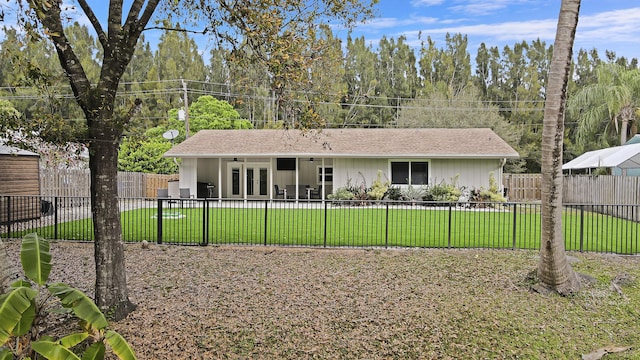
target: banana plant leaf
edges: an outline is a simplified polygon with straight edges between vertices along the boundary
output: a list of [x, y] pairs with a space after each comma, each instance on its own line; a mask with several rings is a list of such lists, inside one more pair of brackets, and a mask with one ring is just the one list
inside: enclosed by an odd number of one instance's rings
[[89, 297], [81, 291], [63, 283], [55, 283], [48, 286], [48, 288], [51, 294], [59, 298], [65, 308], [71, 308], [76, 316], [90, 325], [93, 329], [98, 330], [105, 329], [108, 325], [106, 317]]
[[34, 282], [42, 286], [47, 282], [51, 269], [51, 256], [49, 244], [47, 240], [39, 236], [35, 233], [30, 233], [23, 238], [21, 252], [20, 256], [24, 272], [27, 277]]
[[107, 330], [105, 334], [105, 339], [108, 344], [111, 348], [113, 352], [117, 355], [119, 359], [124, 360], [137, 360], [134, 352], [130, 346], [122, 336], [116, 332], [111, 330]]
[[35, 309], [34, 300], [37, 295], [36, 291], [30, 288], [24, 287], [15, 288], [0, 297], [0, 345], [5, 344], [9, 337], [14, 336], [20, 336], [25, 334], [30, 329], [35, 316]]
[[36, 341], [31, 344], [34, 351], [41, 355], [45, 358], [51, 360], [80, 360], [80, 358], [71, 351], [60, 344], [56, 342], [52, 341]]

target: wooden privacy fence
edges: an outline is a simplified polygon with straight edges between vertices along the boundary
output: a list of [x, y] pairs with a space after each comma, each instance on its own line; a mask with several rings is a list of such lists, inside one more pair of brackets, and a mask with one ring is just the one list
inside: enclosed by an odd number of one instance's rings
[[168, 188], [168, 181], [178, 180], [179, 177], [178, 174], [167, 175], [157, 174], [145, 174], [145, 193], [144, 197], [151, 198], [155, 198], [157, 195], [157, 189], [164, 188]]
[[[626, 206], [640, 204], [640, 177], [630, 176], [614, 176], [610, 175], [596, 176], [583, 175], [581, 176], [564, 176], [564, 183], [563, 202], [567, 204], [594, 205], [587, 210], [629, 220], [640, 221], [640, 214], [635, 207]], [[611, 204], [615, 206], [604, 206], [601, 204]]]
[[[90, 195], [90, 177], [89, 170], [85, 169], [41, 169], [40, 173], [41, 179], [41, 194], [45, 196], [74, 198], [88, 198]], [[118, 197], [131, 198], [141, 197], [156, 198], [157, 188], [167, 188], [169, 180], [178, 180], [178, 174], [167, 175], [126, 172], [118, 172]]]
[[503, 185], [505, 188], [507, 198], [511, 201], [517, 202], [524, 201], [537, 201], [541, 199], [541, 174], [503, 174]]
[[599, 176], [579, 175], [581, 176], [564, 176], [564, 183], [563, 201], [566, 203], [585, 204], [627, 204], [632, 205], [639, 204], [640, 196], [640, 177], [603, 175]]

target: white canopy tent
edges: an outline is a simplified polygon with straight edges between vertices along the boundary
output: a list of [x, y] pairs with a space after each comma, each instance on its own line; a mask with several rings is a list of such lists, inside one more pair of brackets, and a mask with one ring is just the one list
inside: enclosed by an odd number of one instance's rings
[[589, 169], [596, 168], [619, 168], [623, 169], [640, 168], [640, 143], [637, 143], [587, 152], [576, 158], [568, 162], [562, 166], [563, 170]]

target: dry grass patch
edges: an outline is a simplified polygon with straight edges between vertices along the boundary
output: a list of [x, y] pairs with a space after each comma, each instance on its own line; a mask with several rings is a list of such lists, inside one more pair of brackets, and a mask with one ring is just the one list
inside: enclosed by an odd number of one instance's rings
[[[574, 254], [579, 260], [573, 268], [598, 280], [573, 297], [544, 296], [530, 291], [528, 275], [537, 265], [537, 251], [479, 250], [372, 250], [242, 247], [193, 247], [153, 246], [145, 251], [138, 245], [126, 245], [127, 266], [130, 298], [139, 308], [124, 320], [114, 324], [114, 328], [130, 342], [141, 359], [282, 358], [364, 358], [371, 359], [394, 358], [515, 358], [578, 359], [581, 355], [608, 345], [634, 345], [640, 343], [640, 323], [639, 258], [612, 255]], [[62, 280], [92, 294], [93, 280], [93, 249], [91, 244], [53, 243], [53, 279]], [[607, 355], [607, 359], [640, 358], [640, 349], [635, 348], [618, 354]], [[19, 246], [16, 241], [8, 247], [16, 256]]]

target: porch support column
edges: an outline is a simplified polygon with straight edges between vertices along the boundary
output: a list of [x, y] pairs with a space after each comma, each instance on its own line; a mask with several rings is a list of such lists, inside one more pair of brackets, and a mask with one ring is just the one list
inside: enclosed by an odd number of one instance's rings
[[325, 159], [326, 158], [322, 157], [321, 166], [321, 193], [319, 194], [321, 199], [322, 199], [324, 202], [325, 198], [324, 194], [326, 189], [325, 186]]
[[268, 191], [269, 195], [269, 199], [272, 200], [274, 199], [274, 191], [273, 172], [273, 157], [270, 157], [269, 162], [269, 189]]
[[299, 198], [299, 193], [298, 195], [299, 189], [299, 166], [300, 160], [299, 162], [299, 157], [296, 157], [296, 165], [295, 184], [296, 194], [295, 196], [296, 202]]
[[241, 168], [243, 169], [242, 174], [241, 182], [243, 185], [243, 191], [242, 189], [243, 195], [242, 197], [246, 202], [247, 198], [247, 180], [246, 182], [247, 177], [247, 173], [246, 158], [243, 158], [242, 160], [242, 164]]
[[218, 158], [218, 200], [220, 201], [222, 198], [222, 176], [221, 172], [222, 168], [221, 162], [222, 163], [222, 157]]

